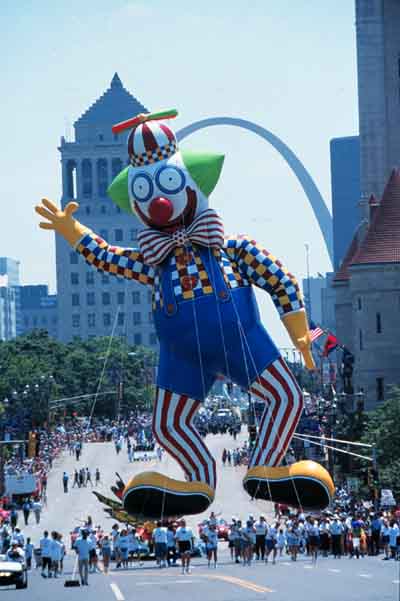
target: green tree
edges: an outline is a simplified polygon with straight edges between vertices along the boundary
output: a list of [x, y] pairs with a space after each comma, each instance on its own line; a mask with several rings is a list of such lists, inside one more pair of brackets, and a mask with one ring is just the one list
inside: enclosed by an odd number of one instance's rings
[[36, 424], [47, 420], [49, 402], [62, 398], [98, 394], [95, 405], [93, 396], [78, 406], [71, 401], [67, 406], [69, 412], [74, 407], [83, 412], [111, 416], [120, 408], [122, 413], [136, 408], [151, 407], [153, 394], [152, 375], [156, 360], [155, 354], [144, 347], [130, 346], [121, 338], [98, 338], [85, 341], [78, 339], [66, 344], [53, 340], [43, 331], [36, 331], [26, 336], [20, 337], [14, 340], [0, 343], [0, 399], [8, 398], [10, 402], [8, 410], [15, 415], [27, 410]]
[[375, 410], [368, 413], [368, 419], [365, 432], [362, 439], [364, 442], [375, 445], [376, 453], [376, 459], [380, 488], [391, 488], [395, 496], [400, 496], [400, 388], [393, 388], [389, 399]]

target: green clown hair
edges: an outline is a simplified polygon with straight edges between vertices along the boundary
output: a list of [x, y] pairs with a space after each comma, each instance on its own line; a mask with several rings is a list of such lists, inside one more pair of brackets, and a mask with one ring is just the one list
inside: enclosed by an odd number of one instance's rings
[[[224, 161], [224, 155], [218, 154], [181, 151], [181, 155], [185, 166], [190, 175], [203, 194], [207, 197], [212, 193], [219, 179]], [[108, 188], [107, 192], [116, 205], [126, 212], [133, 213], [129, 197], [128, 186], [128, 176], [129, 166], [121, 171], [114, 179]]]

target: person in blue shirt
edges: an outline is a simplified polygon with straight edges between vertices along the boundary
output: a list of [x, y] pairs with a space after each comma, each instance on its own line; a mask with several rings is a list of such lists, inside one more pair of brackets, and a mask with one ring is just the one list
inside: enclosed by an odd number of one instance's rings
[[79, 538], [74, 542], [74, 548], [78, 556], [78, 560], [79, 572], [82, 585], [88, 585], [89, 560], [90, 554], [90, 550], [91, 546], [88, 540], [88, 532], [84, 530]]
[[371, 550], [373, 555], [378, 555], [380, 550], [381, 537], [382, 521], [380, 515], [376, 514], [372, 516], [371, 527]]

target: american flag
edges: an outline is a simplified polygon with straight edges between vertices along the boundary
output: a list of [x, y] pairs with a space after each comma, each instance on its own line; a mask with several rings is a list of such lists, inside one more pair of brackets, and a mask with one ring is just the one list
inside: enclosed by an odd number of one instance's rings
[[325, 333], [323, 329], [319, 326], [318, 326], [313, 322], [311, 320], [309, 329], [311, 342], [313, 342], [319, 338], [319, 337]]

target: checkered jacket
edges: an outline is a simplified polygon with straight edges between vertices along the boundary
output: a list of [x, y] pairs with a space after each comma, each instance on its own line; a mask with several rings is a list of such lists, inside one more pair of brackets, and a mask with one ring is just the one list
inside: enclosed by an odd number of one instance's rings
[[[208, 249], [213, 254], [223, 273], [227, 286], [232, 289], [243, 286], [254, 285], [267, 291], [270, 295], [280, 315], [300, 310], [304, 305], [297, 281], [275, 257], [247, 236], [228, 237], [221, 249]], [[95, 234], [86, 233], [76, 247], [77, 252], [83, 255], [87, 263], [94, 266], [97, 270], [140, 282], [153, 287], [153, 308], [162, 307], [163, 303], [159, 268], [150, 266], [144, 263], [143, 257], [139, 250], [112, 246]], [[177, 302], [192, 299], [205, 294], [214, 293], [210, 280], [196, 246], [176, 248], [169, 258], [170, 262], [173, 288]]]

